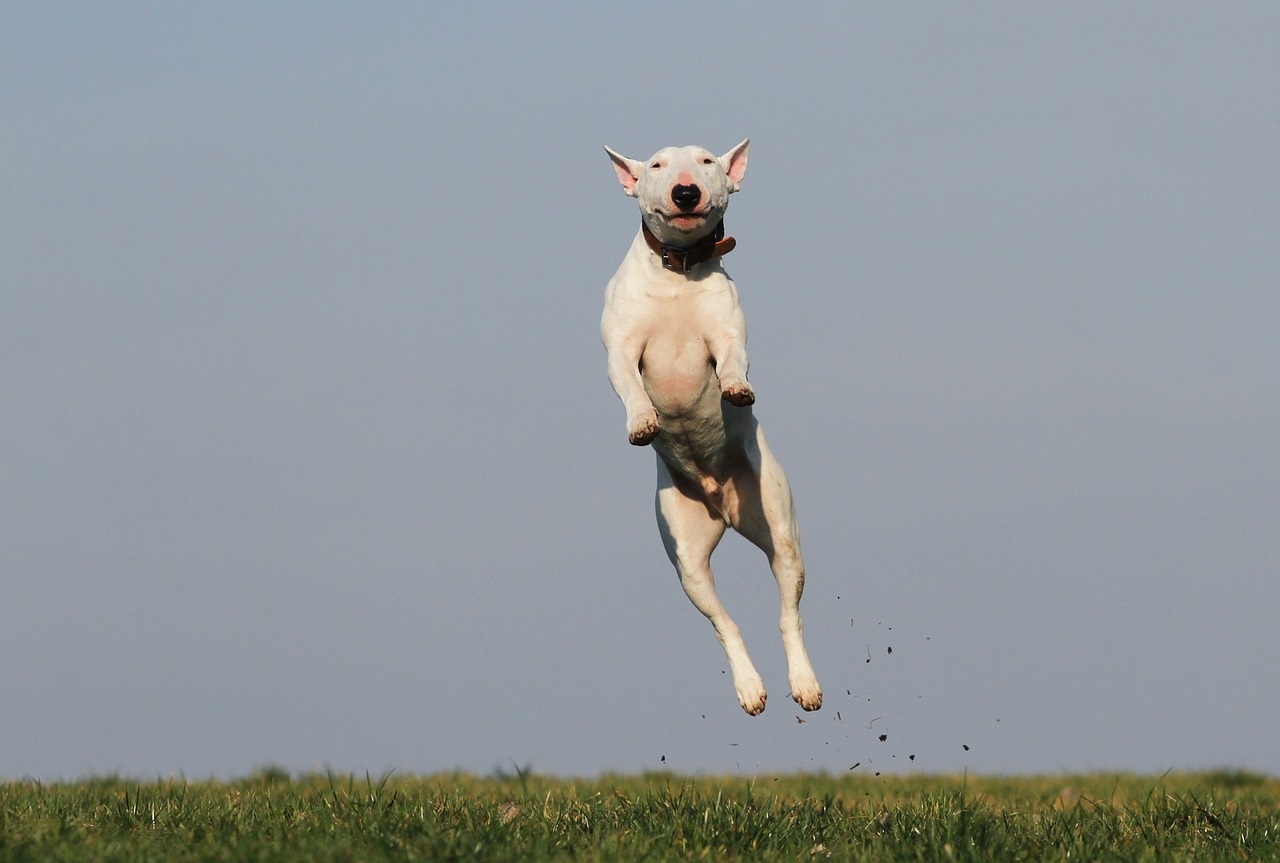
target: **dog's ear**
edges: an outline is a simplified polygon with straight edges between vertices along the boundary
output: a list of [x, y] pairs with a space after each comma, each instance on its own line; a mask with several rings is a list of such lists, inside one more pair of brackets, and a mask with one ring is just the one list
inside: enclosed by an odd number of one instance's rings
[[635, 160], [625, 157], [606, 146], [605, 149], [612, 161], [619, 180], [627, 195], [634, 197], [636, 193], [635, 189], [643, 168], [642, 164]]
[[730, 181], [730, 192], [738, 191], [746, 170], [748, 159], [749, 137], [720, 158], [718, 158]]

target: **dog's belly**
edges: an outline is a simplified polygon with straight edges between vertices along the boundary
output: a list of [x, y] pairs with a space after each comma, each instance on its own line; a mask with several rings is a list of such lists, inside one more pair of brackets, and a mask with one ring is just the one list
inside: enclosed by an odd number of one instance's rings
[[674, 472], [694, 481], [700, 487], [705, 486], [704, 480], [710, 479], [720, 483], [724, 476], [727, 458], [727, 431], [718, 407], [713, 415], [699, 415], [674, 418], [660, 417], [661, 430], [653, 445], [658, 454]]

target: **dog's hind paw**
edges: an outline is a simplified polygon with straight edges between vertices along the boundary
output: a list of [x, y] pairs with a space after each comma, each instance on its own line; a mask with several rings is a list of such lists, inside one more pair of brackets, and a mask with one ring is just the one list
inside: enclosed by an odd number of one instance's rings
[[766, 705], [767, 695], [762, 688], [758, 693], [739, 693], [738, 696], [740, 705], [748, 715], [756, 716], [760, 714], [764, 711]]
[[658, 436], [659, 428], [656, 409], [651, 408], [628, 424], [628, 437], [631, 444], [637, 446], [644, 446], [650, 444]]
[[757, 674], [740, 681], [735, 681], [735, 690], [740, 705], [746, 713], [752, 716], [758, 715], [764, 711], [766, 705], [767, 695], [763, 682]]
[[793, 699], [806, 711], [816, 711], [822, 706], [822, 692], [816, 678], [809, 683], [802, 685], [793, 685], [791, 694]]
[[722, 397], [727, 401], [736, 406], [741, 407], [752, 405], [755, 401], [755, 396], [752, 387], [744, 380], [722, 382]]

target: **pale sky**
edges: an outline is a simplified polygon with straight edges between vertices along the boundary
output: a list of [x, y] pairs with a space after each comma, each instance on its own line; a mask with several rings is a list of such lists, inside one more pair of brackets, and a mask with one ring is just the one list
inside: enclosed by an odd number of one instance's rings
[[[239, 777], [257, 768], [415, 773], [523, 768], [568, 775], [664, 768], [693, 773], [829, 770], [1005, 773], [1234, 767], [1280, 774], [1280, 448], [1280, 7], [1268, 3], [602, 5], [8, 3], [0, 6], [0, 686], [0, 777]], [[807, 715], [788, 701], [775, 589], [762, 555], [730, 535], [713, 558], [721, 591], [773, 696], [760, 718], [741, 713], [711, 629], [682, 594], [653, 524], [653, 452], [629, 447], [597, 332], [604, 287], [639, 226], [602, 146], [642, 159], [663, 146], [696, 143], [721, 153], [750, 136], [751, 165], [725, 222], [739, 246], [725, 261], [747, 311], [756, 411], [797, 495], [807, 565], [806, 638], [827, 702]]]

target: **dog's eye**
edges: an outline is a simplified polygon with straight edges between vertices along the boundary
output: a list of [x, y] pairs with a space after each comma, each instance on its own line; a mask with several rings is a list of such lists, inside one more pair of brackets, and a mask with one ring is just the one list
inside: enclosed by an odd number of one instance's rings
[[651, 168], [656, 170], [662, 168], [662, 162], [655, 162], [651, 164]]
[[715, 164], [715, 159], [708, 157], [703, 159], [703, 165], [710, 165]]

